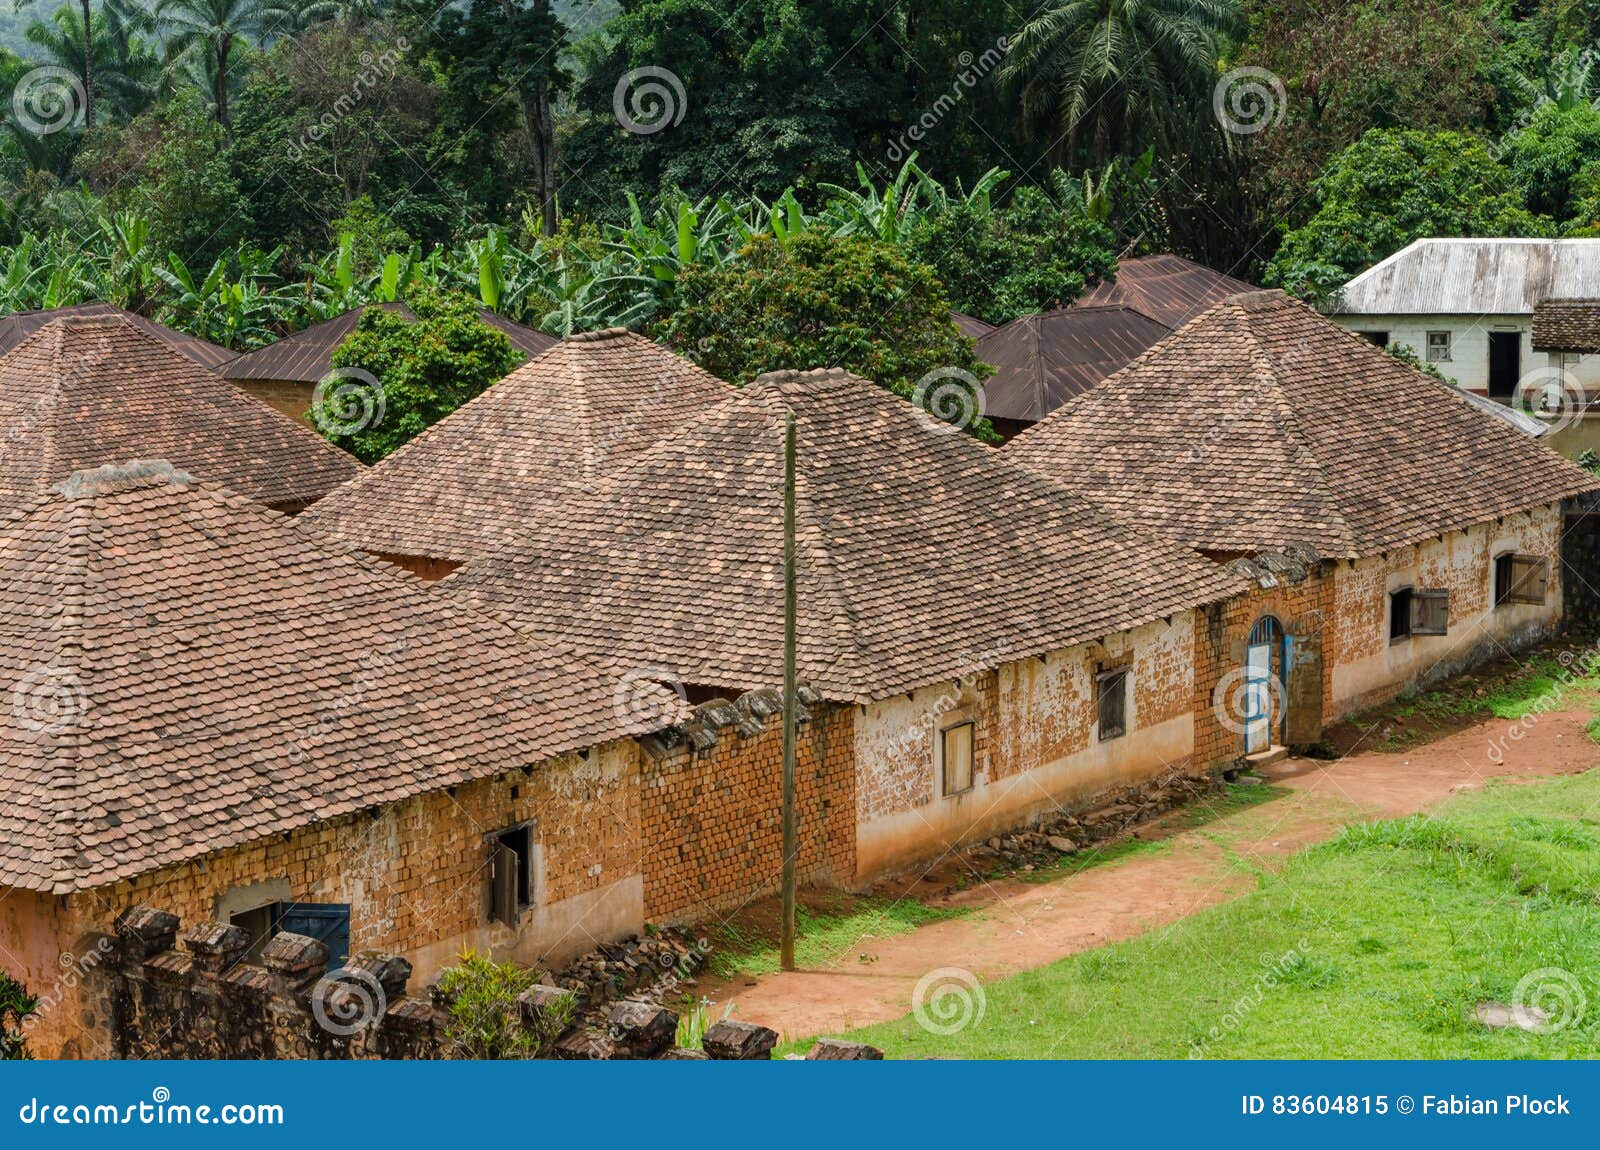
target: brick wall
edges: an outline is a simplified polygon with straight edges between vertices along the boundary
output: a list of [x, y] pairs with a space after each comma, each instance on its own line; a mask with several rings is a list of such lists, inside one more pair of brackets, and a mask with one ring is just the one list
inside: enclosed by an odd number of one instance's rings
[[[191, 921], [221, 918], [235, 909], [274, 901], [351, 904], [351, 953], [371, 949], [406, 955], [421, 978], [430, 978], [468, 946], [532, 965], [555, 961], [642, 929], [643, 917], [638, 744], [627, 741], [479, 781], [218, 852], [198, 861], [64, 899], [5, 892], [14, 912], [0, 916], [0, 949], [35, 955], [20, 973], [36, 994], [57, 978], [57, 955], [76, 954], [81, 939], [109, 929], [119, 913], [136, 904], [158, 905]], [[487, 920], [487, 835], [532, 820], [537, 851], [535, 905], [524, 912], [516, 930]], [[67, 1002], [39, 1022], [39, 1053], [52, 1056], [77, 1034], [78, 1009]]]
[[310, 426], [312, 422], [309, 415], [315, 384], [297, 381], [248, 380], [234, 382], [250, 395], [291, 418]]
[[[782, 724], [772, 720], [760, 734], [741, 738], [727, 730], [706, 753], [678, 752], [656, 760], [646, 757], [642, 767], [643, 857], [645, 915], [650, 921], [694, 923], [777, 889], [782, 865], [781, 804]], [[855, 775], [853, 749], [853, 707], [813, 706], [811, 721], [800, 728], [797, 749], [796, 782], [801, 850], [799, 871], [802, 881], [848, 881], [854, 874]]]
[[1245, 645], [1256, 622], [1267, 614], [1276, 617], [1290, 635], [1322, 632], [1323, 717], [1326, 722], [1331, 714], [1333, 667], [1340, 658], [1338, 627], [1328, 626], [1336, 611], [1335, 576], [1331, 570], [1296, 583], [1283, 581], [1275, 588], [1259, 588], [1201, 611], [1196, 623], [1194, 664], [1195, 762], [1206, 767], [1230, 765], [1244, 753], [1243, 734], [1228, 725], [1237, 725], [1240, 717], [1230, 713], [1236, 692], [1229, 689], [1235, 680], [1229, 677], [1242, 666]]

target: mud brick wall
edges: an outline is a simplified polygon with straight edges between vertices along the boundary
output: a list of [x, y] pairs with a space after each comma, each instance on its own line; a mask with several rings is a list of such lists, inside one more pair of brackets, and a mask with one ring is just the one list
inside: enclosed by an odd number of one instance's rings
[[[782, 724], [771, 720], [760, 733], [746, 738], [725, 731], [713, 747], [698, 754], [683, 747], [656, 761], [647, 756], [642, 765], [643, 863], [646, 919], [661, 922], [695, 922], [777, 889], [782, 863], [781, 810]], [[816, 704], [798, 734], [796, 781], [801, 851], [798, 868], [801, 881], [848, 881], [854, 874], [855, 830], [854, 708]]]
[[1223, 724], [1229, 708], [1229, 697], [1218, 698], [1219, 683], [1225, 696], [1231, 696], [1229, 675], [1241, 666], [1248, 637], [1256, 622], [1265, 615], [1274, 615], [1291, 635], [1320, 631], [1323, 638], [1323, 714], [1325, 723], [1331, 715], [1333, 665], [1339, 660], [1339, 628], [1332, 624], [1336, 608], [1335, 577], [1331, 569], [1297, 583], [1284, 580], [1273, 588], [1259, 588], [1197, 613], [1194, 663], [1195, 765], [1206, 768], [1231, 765], [1244, 754], [1243, 735]]
[[1006, 736], [1001, 726], [999, 673], [985, 668], [953, 680], [920, 688], [908, 694], [873, 703], [856, 725], [855, 814], [862, 824], [878, 817], [926, 806], [936, 798], [935, 740], [942, 725], [968, 719], [974, 720], [973, 764], [975, 781], [992, 779], [1019, 769], [1009, 762], [1002, 745]]

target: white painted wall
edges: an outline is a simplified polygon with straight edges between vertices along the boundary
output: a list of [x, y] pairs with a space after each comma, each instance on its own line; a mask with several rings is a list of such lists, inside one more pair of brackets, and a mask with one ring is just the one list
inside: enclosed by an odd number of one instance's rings
[[[1561, 357], [1533, 351], [1531, 344], [1531, 315], [1354, 315], [1340, 314], [1329, 317], [1341, 326], [1354, 332], [1387, 331], [1390, 342], [1410, 347], [1421, 358], [1426, 359], [1428, 332], [1449, 331], [1452, 337], [1451, 360], [1433, 365], [1465, 389], [1488, 394], [1489, 332], [1512, 331], [1521, 333], [1520, 376], [1540, 369], [1563, 366]], [[1569, 357], [1565, 367], [1587, 388], [1600, 389], [1600, 356]]]

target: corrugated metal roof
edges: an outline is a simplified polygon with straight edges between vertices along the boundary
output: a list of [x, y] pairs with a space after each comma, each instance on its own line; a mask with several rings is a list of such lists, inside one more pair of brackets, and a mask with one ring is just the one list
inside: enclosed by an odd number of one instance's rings
[[995, 326], [976, 317], [952, 310], [950, 316], [952, 320], [964, 335], [977, 340], [995, 329]]
[[1115, 281], [1097, 284], [1075, 303], [1073, 307], [1124, 306], [1132, 308], [1172, 329], [1176, 329], [1228, 296], [1256, 290], [1254, 285], [1173, 254], [1163, 253], [1119, 261]]
[[1170, 332], [1165, 325], [1127, 306], [1076, 307], [1023, 316], [977, 340], [977, 359], [998, 369], [984, 387], [984, 411], [992, 419], [1039, 421], [1066, 401], [1116, 372]]
[[1418, 240], [1352, 279], [1339, 293], [1329, 310], [1334, 314], [1409, 314], [1532, 315], [1537, 302], [1550, 298], [1587, 298], [1600, 296], [1600, 239], [1427, 238]]
[[[230, 381], [261, 380], [317, 382], [332, 370], [331, 358], [334, 350], [355, 327], [365, 308], [357, 308], [305, 329], [236, 359], [222, 372]], [[504, 333], [527, 358], [533, 358], [557, 343], [554, 337], [516, 323], [485, 309], [479, 309], [480, 319]], [[397, 302], [371, 305], [415, 319], [414, 315], [405, 304]]]
[[198, 365], [214, 371], [238, 357], [237, 352], [174, 329], [135, 313], [104, 302], [91, 302], [62, 308], [17, 312], [0, 319], [0, 356], [9, 351], [54, 320], [116, 316], [121, 317]]

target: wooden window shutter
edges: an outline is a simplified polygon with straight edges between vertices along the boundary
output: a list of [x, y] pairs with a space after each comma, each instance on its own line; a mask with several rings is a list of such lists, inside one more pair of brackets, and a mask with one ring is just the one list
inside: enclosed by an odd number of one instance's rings
[[1508, 597], [1511, 602], [1542, 605], [1547, 601], [1548, 561], [1542, 557], [1519, 555], [1513, 558], [1511, 589]]
[[497, 841], [490, 841], [490, 919], [514, 927], [517, 921], [517, 906], [519, 860], [516, 852]]
[[1449, 590], [1414, 590], [1411, 597], [1411, 632], [1415, 635], [1445, 635], [1448, 631], [1448, 610]]

